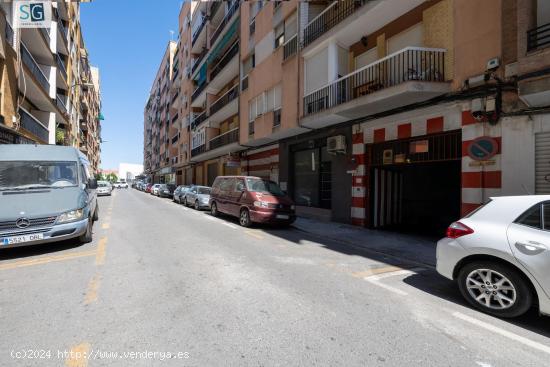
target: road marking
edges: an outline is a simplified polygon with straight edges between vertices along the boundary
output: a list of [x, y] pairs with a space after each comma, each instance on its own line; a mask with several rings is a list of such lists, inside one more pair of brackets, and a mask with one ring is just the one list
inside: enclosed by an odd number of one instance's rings
[[403, 296], [407, 296], [409, 294], [401, 290], [385, 284], [375, 279], [371, 279], [367, 277], [368, 278], [365, 278], [366, 281], [377, 286], [385, 289], [399, 295]]
[[107, 237], [104, 237], [99, 240], [96, 255], [96, 265], [103, 265], [105, 261]]
[[29, 260], [21, 260], [4, 264], [0, 264], [0, 270], [6, 270], [24, 267], [44, 264], [52, 262], [56, 262], [78, 258], [82, 257], [95, 256], [97, 251], [85, 251], [83, 252], [76, 252], [60, 255], [41, 257]]
[[90, 281], [88, 285], [87, 291], [85, 296], [84, 303], [85, 304], [87, 305], [97, 301], [97, 294], [99, 286], [100, 281], [100, 277], [97, 273]]
[[103, 219], [107, 222], [110, 222], [111, 218], [110, 214], [112, 213], [109, 213], [109, 215]]
[[90, 350], [90, 343], [82, 343], [75, 346], [70, 349], [69, 355], [65, 361], [65, 366], [70, 367], [85, 367], [88, 365], [88, 361], [87, 357]]
[[403, 268], [395, 266], [387, 266], [385, 267], [375, 268], [364, 271], [357, 272], [353, 272], [351, 275], [354, 277], [361, 278], [367, 278], [365, 277], [381, 274], [393, 272], [403, 270]]
[[483, 328], [487, 330], [523, 344], [537, 350], [550, 354], [550, 347], [537, 342], [531, 340], [516, 334], [505, 330], [495, 326], [472, 317], [466, 315], [459, 312], [455, 312], [451, 314], [457, 318]]
[[214, 221], [218, 221], [217, 219], [211, 216], [204, 214], [203, 213], [203, 217], [209, 220]]
[[237, 229], [240, 228], [235, 225], [224, 221], [223, 221], [220, 223], [230, 228], [235, 229]]
[[264, 237], [252, 231], [248, 230], [243, 233], [245, 233], [249, 235], [258, 239], [264, 239]]
[[110, 227], [110, 223], [103, 223], [102, 225], [102, 229], [109, 229]]
[[399, 295], [404, 296], [408, 295], [408, 293], [396, 288], [380, 282], [380, 280], [391, 277], [401, 275], [407, 275], [417, 273], [415, 272], [426, 270], [423, 268], [414, 268], [406, 271], [405, 269], [395, 271], [385, 272], [381, 274], [364, 277], [364, 281], [365, 280], [370, 283]]

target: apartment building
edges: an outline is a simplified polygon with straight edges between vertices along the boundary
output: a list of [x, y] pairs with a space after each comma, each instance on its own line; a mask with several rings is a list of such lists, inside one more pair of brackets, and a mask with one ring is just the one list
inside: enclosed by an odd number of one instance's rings
[[144, 113], [144, 168], [146, 173], [150, 178], [152, 182], [159, 183], [170, 183], [175, 182], [175, 169], [171, 161], [171, 138], [177, 129], [173, 126], [170, 112], [171, 98], [171, 89], [174, 61], [177, 45], [175, 41], [170, 41], [167, 45], [151, 89], [149, 97]]
[[177, 145], [188, 144], [178, 183], [211, 184], [217, 175], [238, 173], [260, 176], [277, 181], [296, 201], [298, 214], [370, 227], [406, 230], [439, 229], [488, 200], [491, 196], [549, 192], [550, 159], [545, 156], [550, 139], [549, 98], [550, 6], [543, 0], [345, 0], [341, 1], [293, 1], [201, 2], [185, 3], [180, 14], [179, 70], [184, 70], [171, 94], [181, 122]]
[[0, 4], [0, 20], [2, 45], [1, 76], [0, 131], [2, 143], [25, 143], [54, 144], [75, 146], [88, 155], [94, 171], [99, 169], [100, 140], [99, 115], [100, 102], [98, 90], [92, 82], [88, 58], [80, 25], [80, 3], [59, 1], [50, 3], [52, 15], [51, 28], [25, 28], [15, 29], [13, 2], [4, 2]]

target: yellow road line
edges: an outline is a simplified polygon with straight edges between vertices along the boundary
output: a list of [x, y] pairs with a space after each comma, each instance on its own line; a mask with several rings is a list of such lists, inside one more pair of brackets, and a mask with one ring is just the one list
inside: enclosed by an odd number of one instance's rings
[[97, 301], [97, 295], [100, 281], [100, 277], [97, 273], [90, 281], [88, 285], [87, 291], [85, 296], [84, 303], [85, 304], [87, 305]]
[[109, 223], [111, 219], [110, 212], [108, 216], [104, 218], [104, 221], [108, 223], [108, 221]]
[[86, 367], [88, 364], [88, 354], [90, 350], [90, 344], [85, 342], [78, 345], [72, 347], [69, 352], [69, 355], [65, 361], [65, 366], [70, 367]]
[[103, 237], [99, 240], [96, 255], [96, 265], [103, 265], [105, 261], [107, 239], [107, 238], [108, 237]]
[[252, 231], [248, 230], [244, 232], [249, 235], [258, 239], [264, 239], [264, 237]]
[[109, 229], [110, 227], [110, 223], [106, 223], [102, 224], [102, 229]]
[[76, 252], [60, 255], [41, 257], [35, 259], [25, 260], [21, 260], [3, 264], [0, 264], [0, 270], [6, 270], [24, 267], [44, 264], [52, 262], [55, 262], [67, 260], [83, 257], [92, 256], [96, 256], [96, 251], [86, 251], [82, 252]]
[[394, 266], [385, 266], [387, 267], [375, 268], [364, 271], [351, 273], [353, 277], [362, 278], [369, 276], [382, 274], [402, 270], [406, 268]]

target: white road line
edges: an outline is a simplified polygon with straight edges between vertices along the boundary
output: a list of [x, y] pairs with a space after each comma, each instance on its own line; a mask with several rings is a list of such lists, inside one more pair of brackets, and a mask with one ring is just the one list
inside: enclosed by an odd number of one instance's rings
[[208, 215], [203, 215], [203, 217], [209, 220], [214, 221], [218, 221], [217, 219]]
[[531, 340], [516, 334], [497, 327], [488, 323], [484, 322], [472, 317], [466, 315], [459, 312], [455, 312], [451, 314], [457, 318], [483, 328], [487, 330], [523, 344], [537, 350], [550, 354], [550, 347], [537, 342]]
[[237, 226], [227, 222], [221, 222], [221, 224], [222, 224], [233, 229], [237, 229], [240, 227], [237, 227]]
[[385, 289], [399, 295], [403, 296], [407, 296], [409, 294], [401, 290], [387, 285], [380, 282], [376, 279], [372, 279], [372, 278], [367, 277], [363, 279], [367, 280], [366, 281], [377, 286]]

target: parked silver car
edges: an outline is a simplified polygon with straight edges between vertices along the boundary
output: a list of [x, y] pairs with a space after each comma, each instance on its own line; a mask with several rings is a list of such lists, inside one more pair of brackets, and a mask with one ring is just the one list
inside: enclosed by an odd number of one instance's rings
[[159, 196], [159, 190], [161, 186], [161, 184], [154, 184], [151, 188], [150, 192], [152, 195]]
[[211, 188], [206, 186], [202, 186], [193, 185], [189, 189], [185, 195], [183, 203], [187, 206], [193, 206], [197, 210], [205, 208], [209, 208], [209, 203]]
[[177, 203], [181, 204], [184, 197], [188, 190], [189, 190], [190, 186], [180, 185], [175, 190], [173, 196], [173, 201], [177, 202]]
[[100, 196], [105, 196], [103, 195], [111, 196], [112, 192], [112, 185], [107, 181], [98, 181], [97, 195]]
[[99, 209], [97, 203], [97, 183], [90, 173], [90, 165], [86, 157], [75, 148], [51, 145], [0, 145], [0, 249], [5, 248], [38, 244], [75, 238], [84, 243], [92, 241], [92, 230], [93, 222], [98, 219]]
[[437, 247], [437, 271], [447, 278], [457, 280], [460, 291], [466, 300], [474, 307], [484, 312], [501, 317], [515, 317], [524, 313], [533, 305], [537, 304], [541, 314], [550, 315], [550, 196], [532, 195], [491, 198], [490, 202], [451, 225], [447, 231], [447, 236], [439, 241]]

